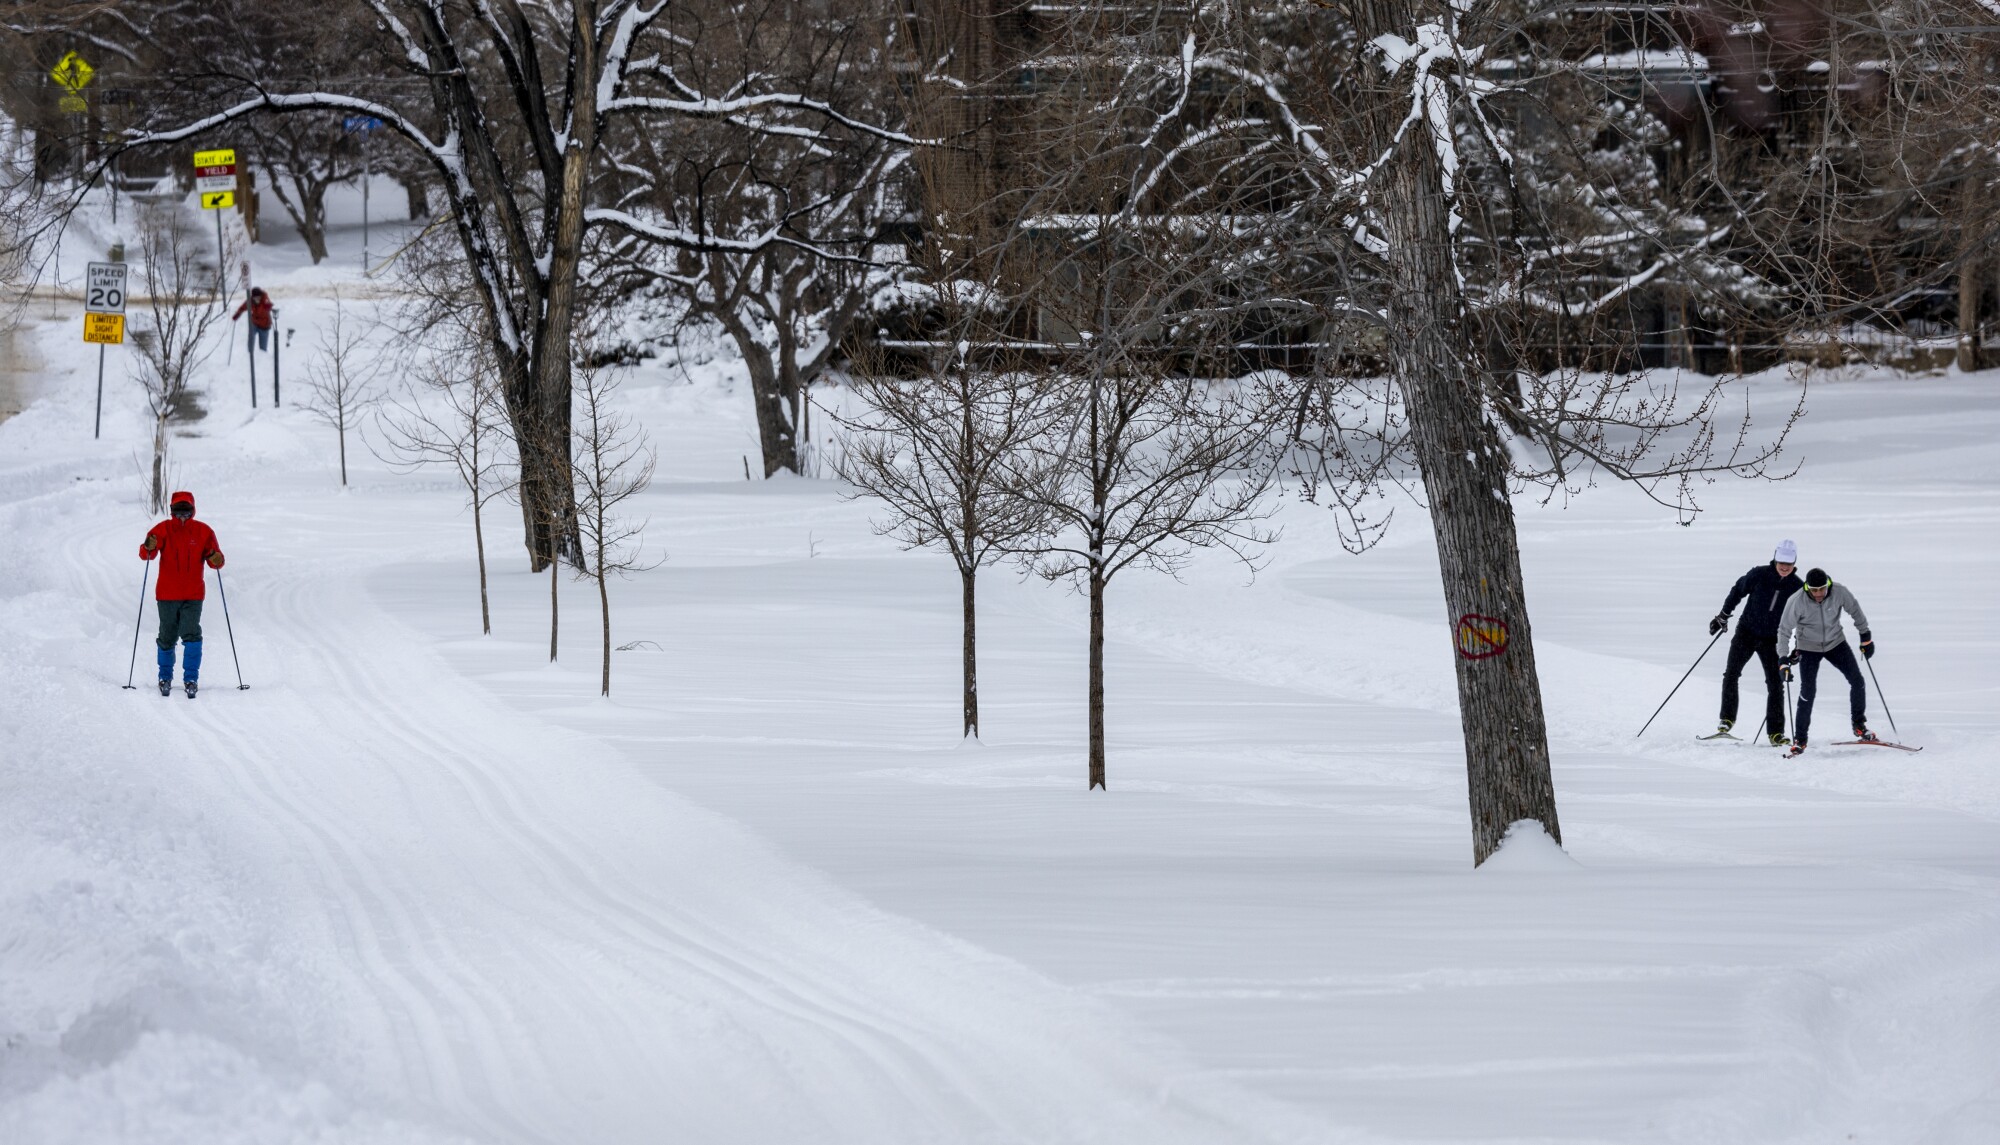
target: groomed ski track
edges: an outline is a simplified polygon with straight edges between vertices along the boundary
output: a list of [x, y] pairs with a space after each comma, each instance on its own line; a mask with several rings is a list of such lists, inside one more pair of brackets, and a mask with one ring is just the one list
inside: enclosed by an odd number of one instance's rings
[[[136, 596], [130, 499], [44, 476], [39, 496], [17, 472], [10, 480], [6, 522], [15, 536], [49, 513], [92, 522], [8, 561], [7, 580], [48, 586], [7, 600], [8, 643], [49, 668], [16, 680], [6, 699], [14, 780], [10, 811], [33, 812], [34, 779], [80, 764], [117, 789], [135, 831], [125, 873], [140, 881], [180, 829], [256, 859], [250, 867], [212, 872], [210, 904], [120, 901], [119, 910], [185, 913], [191, 938], [215, 925], [202, 906], [262, 933], [259, 955], [209, 968], [231, 980], [244, 1029], [208, 1029], [201, 969], [143, 992], [186, 991], [191, 1029], [163, 1028], [147, 998], [113, 1000], [98, 1054], [114, 1062], [144, 1036], [163, 1033], [195, 1058], [233, 1059], [237, 1036], [301, 1043], [258, 1065], [280, 1106], [303, 1098], [286, 1088], [309, 1079], [348, 1102], [479, 1141], [536, 1142], [659, 1140], [720, 1141], [1231, 1140], [1244, 1132], [1239, 1102], [1225, 1134], [1196, 1101], [1170, 1092], [1171, 1057], [1091, 1005], [974, 948], [878, 912], [723, 820], [644, 782], [602, 744], [505, 711], [422, 650], [365, 598], [378, 537], [328, 532], [293, 516], [283, 499], [208, 494], [203, 514], [225, 520], [232, 586], [251, 690], [236, 692], [220, 601], [210, 583], [202, 698], [153, 694], [150, 629], [141, 638], [138, 692], [121, 690], [102, 652], [118, 641], [103, 602]], [[27, 1104], [73, 1103], [77, 1139], [125, 1139], [117, 1089], [131, 1083], [115, 1067], [82, 1083], [57, 1082]], [[74, 627], [65, 637], [35, 639], [29, 619], [55, 611]], [[157, 1124], [154, 1131], [222, 1132], [242, 1110], [219, 1109], [217, 1123]], [[118, 951], [75, 950], [115, 974]], [[61, 845], [50, 822], [8, 824]], [[42, 1126], [28, 1110], [0, 1106], [0, 1139], [11, 1116]], [[210, 950], [169, 959], [196, 963], [241, 955]]]

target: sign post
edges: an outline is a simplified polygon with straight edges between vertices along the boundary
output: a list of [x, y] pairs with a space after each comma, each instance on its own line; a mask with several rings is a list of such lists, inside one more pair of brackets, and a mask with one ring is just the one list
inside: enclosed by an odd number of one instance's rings
[[368, 147], [367, 137], [385, 126], [380, 118], [369, 116], [346, 116], [343, 122], [343, 129], [350, 134], [360, 134], [364, 160], [364, 172], [362, 181], [363, 203], [363, 265], [364, 277], [369, 273], [370, 192], [369, 187], [372, 178], [372, 150]]
[[87, 267], [84, 342], [98, 344], [100, 348], [93, 439], [100, 437], [105, 350], [108, 344], [123, 344], [126, 300], [127, 266], [121, 263], [90, 262]]

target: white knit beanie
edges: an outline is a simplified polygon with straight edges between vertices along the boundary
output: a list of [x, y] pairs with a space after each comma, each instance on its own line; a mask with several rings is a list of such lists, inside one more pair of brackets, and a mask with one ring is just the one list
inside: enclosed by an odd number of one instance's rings
[[1774, 553], [1773, 560], [1778, 563], [1797, 564], [1797, 549], [1795, 543], [1789, 539], [1781, 541], [1777, 546]]

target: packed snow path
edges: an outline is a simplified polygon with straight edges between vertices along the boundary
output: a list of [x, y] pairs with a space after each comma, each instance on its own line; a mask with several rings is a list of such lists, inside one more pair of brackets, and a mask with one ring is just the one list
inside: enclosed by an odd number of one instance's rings
[[[956, 744], [956, 587], [942, 561], [896, 553], [824, 482], [729, 482], [750, 439], [719, 370], [644, 369], [630, 393], [664, 451], [648, 537], [671, 561], [612, 589], [620, 652], [611, 702], [595, 697], [595, 599], [565, 583], [563, 661], [546, 665], [546, 580], [521, 571], [506, 510], [493, 513], [497, 635], [479, 638], [467, 527], [449, 486], [361, 465], [354, 491], [336, 492], [328, 436], [293, 410], [251, 412], [221, 379], [176, 456], [229, 554], [230, 602], [251, 691], [236, 692], [218, 597], [211, 590], [202, 699], [120, 690], [139, 584], [131, 400], [90, 445], [88, 370], [81, 363], [0, 435], [0, 629], [17, 669], [0, 701], [0, 1140], [951, 1141], [1990, 1141], [2000, 1121], [2000, 788], [1986, 574], [2000, 502], [1990, 379], [1826, 385], [1798, 444], [1809, 470], [1789, 485], [1716, 487], [1704, 522], [1685, 531], [1617, 489], [1523, 518], [1569, 854], [1514, 848], [1470, 871], [1462, 775], [1424, 522], [1407, 510], [1390, 545], [1359, 559], [1339, 555], [1317, 510], [1293, 509], [1265, 574], [1203, 564], [1182, 584], [1128, 577], [1112, 590], [1111, 791], [1083, 792], [1080, 609], [1059, 590], [989, 575], [982, 624], [986, 747]], [[1921, 757], [1818, 749], [1801, 759], [1690, 738], [1712, 726], [1718, 651], [1643, 742], [1629, 737], [1699, 648], [1723, 591], [1781, 535], [1854, 587], [1875, 619], [1884, 685]], [[72, 363], [68, 325], [39, 328], [43, 359]]]

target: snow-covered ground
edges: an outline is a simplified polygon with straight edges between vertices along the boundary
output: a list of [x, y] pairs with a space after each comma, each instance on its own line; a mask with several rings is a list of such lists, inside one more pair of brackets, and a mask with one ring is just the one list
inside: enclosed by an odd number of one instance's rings
[[[2000, 516], [2000, 375], [1816, 378], [1790, 482], [1714, 485], [1701, 521], [1685, 529], [1629, 489], [1599, 489], [1566, 506], [1520, 505], [1567, 854], [1530, 844], [1472, 871], [1448, 642], [1426, 522], [1406, 506], [1383, 547], [1349, 557], [1322, 510], [1290, 504], [1263, 572], [1203, 561], [1180, 582], [1131, 574], [1111, 588], [1110, 791], [1084, 790], [1082, 608], [1074, 595], [997, 569], [981, 583], [983, 746], [957, 742], [957, 584], [942, 558], [898, 552], [829, 481], [743, 481], [749, 401], [726, 361], [643, 366], [624, 393], [662, 452], [646, 543], [667, 562], [612, 589], [616, 652], [612, 699], [597, 697], [595, 594], [564, 583], [562, 660], [547, 664], [547, 579], [526, 574], [505, 506], [492, 510], [496, 633], [480, 637], [469, 522], [445, 475], [395, 475], [360, 450], [352, 488], [338, 488], [331, 435], [294, 408], [249, 410], [237, 361], [212, 363], [204, 418], [175, 443], [178, 473], [220, 535], [246, 691], [238, 691], [213, 587], [201, 700], [122, 690], [138, 590], [140, 396], [113, 360], [103, 441], [89, 439], [94, 359], [41, 303], [16, 341], [39, 371], [34, 403], [0, 430], [0, 637], [16, 670], [0, 697], [0, 1141], [963, 1142], [1985, 1142], [2000, 1139], [2000, 682], [1988, 650], [2000, 610], [1984, 581]], [[1719, 647], [1642, 741], [1632, 735], [1694, 657], [1730, 582], [1783, 536], [1854, 589], [1872, 618], [1895, 720], [1923, 754], [1819, 746], [1804, 756], [1693, 741], [1713, 725]], [[295, 339], [286, 374], [302, 370], [333, 276], [258, 251]], [[1780, 408], [1789, 383], [1770, 377], [1757, 400]]]

